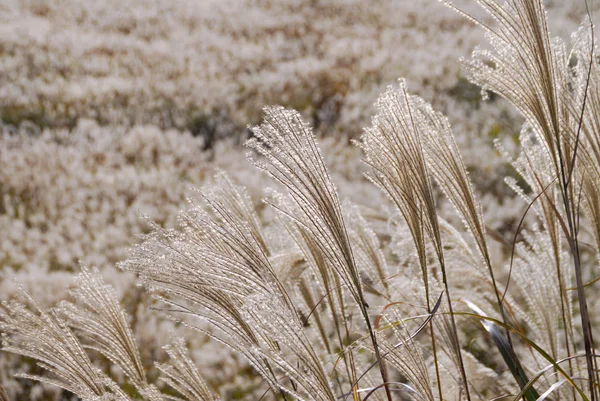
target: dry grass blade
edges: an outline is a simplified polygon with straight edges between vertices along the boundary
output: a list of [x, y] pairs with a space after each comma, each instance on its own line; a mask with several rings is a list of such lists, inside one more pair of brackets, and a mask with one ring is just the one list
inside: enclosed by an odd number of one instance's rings
[[[524, 334], [512, 327], [499, 320], [491, 318], [481, 314], [477, 313], [455, 312], [455, 314], [473, 318], [493, 324], [502, 328], [523, 340], [526, 344], [538, 353], [538, 354], [551, 364], [535, 374], [533, 379], [529, 381], [523, 390], [528, 390], [539, 377], [550, 369], [554, 369], [558, 373], [569, 383], [573, 390], [583, 401], [588, 401], [589, 399], [585, 392], [574, 382], [582, 379], [579, 377], [574, 377], [568, 374], [560, 365], [562, 362], [571, 360], [576, 357], [563, 358], [563, 359], [557, 361], [540, 346]], [[523, 396], [525, 392], [523, 391], [515, 400]], [[583, 358], [587, 357], [584, 353]]]

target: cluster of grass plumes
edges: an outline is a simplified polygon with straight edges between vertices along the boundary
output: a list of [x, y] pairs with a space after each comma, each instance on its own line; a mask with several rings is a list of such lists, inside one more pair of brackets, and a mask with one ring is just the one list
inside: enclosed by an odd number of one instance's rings
[[[465, 66], [473, 81], [513, 103], [526, 120], [520, 135], [522, 154], [514, 163], [521, 179], [507, 181], [527, 202], [523, 219], [516, 230], [509, 263], [505, 266], [493, 260], [480, 205], [453, 136], [449, 121], [422, 99], [408, 93], [404, 82], [387, 90], [376, 103], [377, 114], [359, 142], [372, 180], [389, 198], [396, 211], [390, 213], [390, 237], [377, 238], [357, 206], [340, 200], [312, 131], [297, 111], [270, 106], [249, 143], [251, 161], [281, 184], [265, 200], [279, 216], [268, 228], [261, 224], [244, 189], [234, 184], [226, 174], [218, 173], [214, 185], [199, 192], [188, 210], [180, 215], [179, 229], [154, 227], [120, 267], [136, 273], [174, 321], [207, 334], [244, 356], [265, 380], [272, 398], [305, 400], [372, 399], [468, 400], [505, 398], [535, 400], [551, 399], [598, 400], [599, 381], [593, 334], [598, 325], [588, 307], [586, 289], [594, 286], [593, 273], [600, 251], [600, 79], [592, 24], [586, 24], [575, 34], [573, 50], [550, 36], [543, 6], [540, 0], [511, 0], [501, 6], [492, 0], [478, 2], [494, 19], [493, 25], [478, 21], [487, 32], [492, 49], [475, 53]], [[189, 357], [182, 339], [167, 348], [171, 362], [157, 366], [163, 383], [151, 383], [141, 361], [132, 331], [111, 287], [104, 284], [99, 275], [84, 268], [71, 302], [65, 302], [48, 311], [16, 302], [6, 303], [0, 319], [4, 350], [36, 359], [48, 376], [22, 375], [64, 388], [86, 400], [216, 400]], [[121, 383], [95, 366], [86, 347], [121, 369], [126, 379]], [[442, 217], [437, 206], [439, 189], [464, 224], [456, 227]], [[210, 332], [198, 320], [210, 322]], [[527, 230], [521, 228], [529, 211]]]

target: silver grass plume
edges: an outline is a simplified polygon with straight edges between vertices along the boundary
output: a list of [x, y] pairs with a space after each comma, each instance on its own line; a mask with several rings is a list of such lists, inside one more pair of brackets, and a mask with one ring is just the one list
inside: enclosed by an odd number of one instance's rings
[[[180, 312], [206, 320], [216, 329], [217, 333], [206, 333], [229, 346], [246, 357], [259, 373], [265, 376], [274, 376], [273, 372], [263, 359], [249, 351], [260, 346], [258, 335], [246, 320], [243, 314], [244, 298], [254, 293], [263, 291], [270, 285], [264, 281], [265, 274], [258, 265], [247, 266], [246, 261], [251, 258], [247, 253], [252, 252], [254, 256], [264, 256], [258, 242], [254, 241], [232, 249], [226, 244], [233, 238], [223, 238], [228, 236], [227, 230], [235, 230], [227, 220], [222, 225], [218, 218], [205, 210], [202, 205], [195, 205], [192, 209], [181, 215], [181, 230], [166, 230], [159, 227], [138, 246], [133, 249], [131, 257], [121, 267], [136, 272], [151, 292], [160, 300], [174, 308], [174, 312]], [[206, 331], [190, 322], [174, 316], [174, 319], [200, 331]], [[249, 225], [240, 223], [238, 228], [246, 230], [245, 235], [250, 239]], [[276, 344], [271, 340], [266, 346], [276, 349]], [[264, 258], [261, 263], [264, 268]]]
[[115, 365], [121, 368], [139, 393], [148, 401], [160, 401], [164, 399], [155, 386], [148, 383], [137, 345], [126, 315], [120, 305], [113, 287], [105, 283], [97, 270], [90, 271], [88, 268], [81, 266], [82, 272], [76, 277], [76, 287], [71, 293], [82, 306], [64, 301], [59, 306], [58, 310], [66, 316], [70, 327], [75, 329], [92, 343], [85, 348], [94, 349], [102, 354]]
[[[339, 356], [343, 363], [334, 363], [335, 373], [338, 385], [346, 384], [338, 370], [344, 369], [348, 385], [357, 386], [358, 365], [355, 359], [355, 347], [348, 346], [348, 342], [358, 333], [369, 329], [364, 320], [352, 318], [356, 305], [337, 273], [328, 264], [326, 256], [306, 228], [298, 224], [285, 215], [298, 214], [297, 208], [288, 198], [281, 196], [276, 198], [272, 196], [269, 201], [276, 202], [276, 207], [288, 211], [282, 217], [290, 235], [294, 240], [304, 256], [304, 261], [308, 268], [301, 278], [298, 287], [299, 297], [303, 302], [303, 310], [306, 316], [305, 320], [306, 324], [314, 322], [321, 342], [328, 353], [332, 353], [335, 348], [339, 349]], [[363, 285], [364, 296], [374, 296], [373, 301], [377, 303], [382, 298], [390, 299], [387, 284], [386, 262], [381, 251], [377, 240], [360, 214], [357, 207], [344, 201], [343, 214]], [[328, 321], [333, 323], [334, 338], [330, 338], [330, 334], [323, 323]]]
[[[57, 307], [45, 313], [25, 292], [27, 298], [39, 315], [33, 312], [23, 304], [13, 301], [4, 305], [8, 313], [0, 315], [0, 328], [3, 332], [3, 350], [28, 356], [38, 361], [38, 365], [54, 375], [50, 378], [28, 375], [17, 376], [55, 385], [72, 392], [85, 401], [126, 401], [130, 399], [129, 395], [90, 361], [85, 349], [92, 349], [99, 352], [124, 372], [137, 391], [137, 396], [146, 401], [160, 401], [170, 398], [161, 393], [156, 386], [147, 381], [145, 368], [142, 364], [138, 349], [127, 316], [119, 304], [114, 288], [106, 284], [96, 269], [91, 271], [85, 267], [81, 267], [82, 271], [76, 278], [77, 287], [71, 293], [80, 304], [64, 301]], [[161, 369], [166, 376], [163, 380], [170, 384], [179, 383], [194, 389], [203, 388], [210, 394], [192, 362], [181, 355], [186, 351], [183, 345], [178, 343], [176, 353], [169, 352], [172, 360], [170, 365], [179, 367]], [[83, 345], [70, 328], [88, 340], [89, 345]], [[216, 400], [211, 396], [200, 400]], [[180, 367], [185, 363], [186, 370]]]
[[594, 27], [584, 24], [573, 36], [575, 44], [572, 54], [577, 61], [573, 69], [574, 82], [573, 87], [577, 89], [574, 95], [574, 105], [581, 104], [586, 101], [587, 106], [584, 110], [579, 139], [577, 158], [578, 182], [580, 182], [582, 195], [582, 207], [592, 226], [592, 232], [596, 242], [597, 258], [600, 262], [600, 67], [597, 62], [590, 62], [597, 59], [597, 47], [595, 46]]
[[[429, 171], [446, 197], [454, 207], [474, 241], [479, 254], [488, 273], [487, 281], [489, 282], [503, 321], [507, 321], [504, 303], [506, 298], [500, 291], [490, 256], [484, 220], [480, 204], [474, 194], [467, 170], [456, 144], [448, 119], [441, 113], [434, 111], [430, 104], [418, 97], [414, 96], [410, 98], [414, 109], [413, 118], [418, 131], [422, 136], [423, 149]], [[452, 333], [451, 322], [446, 322], [442, 331], [449, 341], [456, 341]], [[454, 358], [462, 367], [462, 361], [455, 351]], [[452, 312], [452, 306], [449, 301], [450, 312]], [[454, 348], [458, 348], [457, 342]]]
[[[514, 281], [516, 286], [520, 288], [520, 294], [523, 299], [520, 303], [512, 305], [514, 310], [523, 310], [519, 315], [524, 322], [530, 327], [531, 337], [536, 339], [553, 358], [558, 360], [562, 357], [568, 356], [565, 352], [565, 340], [561, 340], [560, 328], [563, 324], [562, 320], [561, 305], [560, 282], [569, 282], [570, 277], [567, 275], [560, 280], [556, 280], [556, 273], [550, 240], [546, 234], [533, 233], [526, 236], [526, 241], [517, 245], [518, 258], [513, 269]], [[570, 319], [566, 321], [565, 330], [569, 330]], [[567, 347], [571, 348], [574, 344], [570, 340]], [[563, 274], [568, 274], [569, 269], [563, 269]], [[561, 259], [566, 259], [563, 252]], [[572, 311], [568, 311], [570, 316]], [[561, 264], [566, 263], [562, 260]], [[566, 340], [570, 339], [569, 335]]]
[[426, 245], [430, 240], [439, 256], [442, 252], [442, 247], [437, 226], [437, 214], [431, 185], [430, 174], [427, 168], [423, 150], [422, 139], [414, 118], [414, 111], [409, 99], [404, 81], [400, 80], [400, 86], [398, 90], [389, 87], [376, 103], [378, 113], [373, 119], [372, 126], [366, 130], [359, 143], [365, 154], [367, 164], [374, 169], [372, 174], [367, 175], [373, 182], [389, 195], [403, 216], [410, 230], [420, 263], [425, 289], [429, 297], [428, 263]]
[[[136, 272], [159, 299], [170, 305], [177, 311], [206, 320], [218, 330], [214, 333], [207, 333], [246, 357], [251, 364], [269, 383], [273, 389], [302, 398], [306, 393], [315, 399], [331, 401], [335, 399], [326, 374], [310, 342], [303, 336], [302, 325], [297, 311], [269, 258], [270, 253], [247, 195], [224, 174], [219, 172], [216, 177], [216, 184], [199, 193], [202, 203], [192, 202], [192, 208], [180, 216], [181, 230], [165, 230], [157, 227], [141, 246], [133, 250], [132, 258], [122, 266]], [[280, 321], [293, 326], [291, 333], [285, 333], [269, 321], [283, 314]], [[291, 380], [290, 384], [283, 383], [277, 376], [282, 373]], [[186, 319], [185, 324], [196, 327]], [[296, 336], [291, 340], [286, 334]], [[300, 365], [290, 362], [294, 360]]]
[[[471, 79], [485, 91], [491, 90], [505, 97], [523, 114], [546, 145], [552, 157], [557, 170], [566, 166], [560, 166], [559, 151], [565, 140], [572, 140], [560, 134], [566, 105], [561, 100], [567, 89], [566, 74], [568, 59], [563, 43], [550, 39], [545, 12], [540, 0], [511, 0], [501, 5], [493, 0], [481, 0], [477, 2], [497, 21], [497, 26], [490, 26], [478, 21], [485, 29], [494, 51], [476, 50], [473, 54], [473, 58], [465, 63], [465, 68]], [[571, 159], [564, 154], [560, 154], [564, 162]]]
[[[597, 95], [598, 68], [594, 53], [594, 34], [593, 25], [585, 34], [589, 39], [578, 40], [586, 46], [570, 55], [561, 40], [551, 38], [544, 9], [541, 0], [510, 0], [501, 5], [492, 0], [478, 0], [479, 5], [494, 18], [496, 23], [493, 27], [478, 21], [486, 30], [493, 50], [474, 52], [472, 59], [466, 63], [466, 69], [472, 80], [483, 88], [497, 93], [507, 99], [521, 112], [530, 128], [544, 146], [552, 163], [552, 173], [562, 201], [554, 206], [554, 211], [570, 250], [576, 284], [588, 377], [589, 394], [592, 401], [599, 399], [600, 395], [594, 383], [600, 382], [597, 363], [594, 357], [594, 341], [583, 279], [583, 271], [579, 239], [582, 191], [588, 214], [595, 218], [597, 206], [598, 131], [594, 131], [596, 127]], [[577, 65], [574, 70], [568, 65], [577, 56]], [[599, 224], [594, 221], [595, 232]]]
[[[345, 346], [347, 339], [351, 337], [352, 318], [350, 318], [352, 311], [353, 298], [348, 302], [343, 282], [335, 270], [331, 269], [326, 257], [317, 242], [306, 228], [292, 220], [287, 223], [288, 231], [302, 252], [306, 264], [312, 275], [301, 278], [300, 292], [302, 298], [306, 303], [307, 321], [314, 320], [319, 330], [320, 337], [324, 345], [330, 352], [335, 348], [339, 348], [344, 362], [343, 365], [349, 384], [356, 383], [357, 377], [356, 367], [353, 350]], [[322, 320], [332, 321], [334, 327], [335, 339], [331, 340], [328, 333], [323, 328]], [[327, 310], [325, 314], [318, 309], [319, 304], [314, 301], [319, 300]], [[286, 210], [294, 210], [295, 206], [288, 203]], [[283, 205], [281, 198], [278, 204]]]
[[[577, 340], [573, 328], [574, 313], [573, 308], [573, 298], [568, 289], [572, 280], [572, 273], [569, 267], [569, 260], [565, 255], [563, 246], [564, 242], [556, 212], [556, 206], [558, 202], [558, 193], [552, 173], [552, 162], [542, 143], [537, 140], [530, 128], [526, 124], [521, 132], [520, 141], [522, 145], [520, 158], [512, 161], [512, 165], [531, 189], [532, 194], [527, 195], [514, 178], [506, 179], [507, 184], [531, 206], [531, 210], [537, 215], [542, 233], [529, 235], [524, 242], [515, 246], [513, 250], [515, 260], [513, 270], [517, 285], [521, 282], [536, 286], [541, 285], [547, 287], [537, 296], [532, 297], [529, 285], [525, 285], [522, 291], [532, 313], [522, 312], [521, 315], [530, 321], [540, 313], [547, 314], [554, 310], [555, 315], [548, 315], [553, 319], [561, 319], [555, 322], [555, 328], [548, 324], [548, 318], [529, 323], [546, 328], [541, 333], [545, 334], [544, 342], [555, 358], [563, 357], [561, 350], [565, 350], [567, 358], [572, 355]], [[559, 327], [564, 326], [564, 338], [558, 344], [556, 339], [559, 335]], [[522, 306], [512, 302], [512, 308], [522, 311]], [[532, 198], [539, 193], [537, 201]], [[547, 280], [540, 281], [541, 277], [547, 277]], [[574, 364], [579, 365], [579, 360], [575, 360]], [[570, 360], [571, 370], [573, 364]], [[555, 310], [556, 305], [559, 309]]]
[[328, 173], [310, 127], [303, 122], [298, 112], [280, 107], [267, 107], [264, 111], [264, 121], [262, 125], [253, 128], [254, 137], [248, 141], [247, 145], [258, 152], [265, 159], [251, 159], [256, 166], [268, 172], [289, 190], [292, 202], [297, 206], [296, 210], [300, 214], [288, 215], [311, 234], [327, 259], [329, 266], [340, 276], [358, 305], [363, 304], [362, 285], [348, 236], [336, 190]]
[[[458, 341], [456, 325], [452, 311], [452, 302], [446, 277], [446, 266], [441, 235], [431, 182], [432, 171], [427, 162], [425, 142], [432, 140], [430, 121], [431, 117], [429, 109], [425, 109], [428, 113], [423, 112], [425, 105], [420, 99], [407, 93], [405, 82], [400, 79], [398, 90], [390, 86], [376, 103], [378, 113], [373, 119], [371, 127], [366, 129], [360, 143], [366, 157], [365, 161], [374, 170], [368, 177], [389, 196], [400, 211], [410, 230], [417, 253], [427, 302], [428, 313], [431, 313], [434, 294], [430, 290], [430, 274], [439, 268], [444, 286], [447, 304], [450, 311], [449, 315], [443, 315], [442, 319], [449, 319], [447, 328], [451, 326], [451, 331], [447, 332], [449, 341], [449, 351], [453, 353], [457, 368], [460, 373], [467, 400], [470, 396], [460, 348]], [[431, 340], [436, 366], [437, 383], [440, 383], [436, 354], [436, 340], [431, 322]], [[430, 263], [427, 254], [428, 245], [433, 246], [437, 259], [437, 263]], [[453, 161], [456, 156], [444, 148], [439, 156]], [[438, 387], [439, 396], [442, 397], [442, 388]]]
[[[157, 368], [162, 372], [161, 379], [180, 394], [188, 401], [215, 401], [219, 399], [208, 388], [194, 363], [190, 358], [183, 339], [174, 339], [170, 345], [165, 346], [165, 349], [170, 358], [169, 362], [162, 364], [158, 364]], [[175, 400], [175, 397], [165, 396], [167, 398]]]
[[66, 321], [60, 317], [57, 311], [52, 309], [47, 312], [43, 311], [29, 295], [25, 293], [26, 298], [32, 305], [35, 312], [30, 310], [27, 306], [16, 301], [2, 303], [5, 311], [0, 316], [0, 328], [2, 332], [3, 351], [26, 356], [36, 360], [39, 366], [52, 375], [47, 377], [24, 374], [20, 374], [16, 376], [54, 385], [69, 391], [86, 401], [128, 400], [129, 398], [112, 380], [93, 365], [83, 346], [70, 329]]
[[[256, 151], [262, 158], [252, 160], [256, 166], [266, 171], [289, 191], [290, 201], [294, 206], [294, 211], [278, 209], [295, 222], [311, 241], [314, 253], [325, 262], [325, 267], [339, 277], [352, 296], [361, 313], [370, 335], [375, 350], [376, 358], [380, 359], [376, 336], [372, 328], [363, 292], [361, 278], [358, 270], [337, 194], [315, 140], [313, 132], [308, 125], [303, 122], [298, 112], [280, 107], [265, 107], [264, 122], [259, 126], [253, 128], [254, 137], [248, 141], [247, 145]], [[384, 384], [388, 381], [384, 365], [380, 360], [380, 371]], [[391, 394], [385, 384], [386, 397], [391, 401]]]
[[[389, 269], [378, 238], [370, 227], [369, 223], [362, 215], [358, 206], [345, 201], [343, 205], [347, 223], [349, 235], [353, 245], [357, 262], [363, 276], [363, 284], [365, 293], [374, 293], [386, 300], [391, 300], [390, 290], [388, 281], [390, 276]], [[364, 282], [367, 280], [368, 284]]]
[[394, 313], [385, 319], [386, 324], [392, 328], [393, 336], [389, 337], [380, 336], [380, 340], [382, 351], [391, 365], [406, 378], [418, 396], [417, 398], [426, 401], [437, 401], [433, 393], [435, 386], [430, 377], [428, 365], [423, 355], [421, 346], [413, 340], [414, 335], [410, 333], [401, 316], [397, 313]]
[[298, 400], [333, 401], [337, 399], [332, 389], [329, 377], [314, 346], [305, 334], [302, 323], [284, 304], [281, 298], [271, 294], [265, 293], [257, 294], [246, 299], [244, 316], [260, 335], [262, 342], [276, 340], [279, 348], [275, 351], [265, 352], [259, 348], [251, 350], [270, 362], [270, 364], [285, 373], [302, 391], [296, 389], [291, 386], [284, 386], [269, 376], [264, 377], [274, 386], [278, 386]]
[[456, 210], [471, 234], [487, 268], [491, 265], [484, 222], [480, 205], [473, 192], [466, 168], [454, 139], [449, 121], [443, 114], [435, 111], [428, 103], [417, 97], [412, 97], [414, 112], [414, 119], [422, 136], [423, 149], [429, 171], [437, 183]]

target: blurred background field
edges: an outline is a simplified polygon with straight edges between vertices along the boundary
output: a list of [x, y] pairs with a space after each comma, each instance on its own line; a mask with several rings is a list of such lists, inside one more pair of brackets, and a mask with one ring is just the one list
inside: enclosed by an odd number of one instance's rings
[[[509, 155], [514, 154], [521, 119], [498, 97], [482, 102], [479, 89], [468, 82], [461, 73], [459, 60], [484, 42], [480, 29], [436, 0], [409, 1], [405, 0], [296, 0], [196, 0], [164, 1], [154, 0], [3, 0], [0, 4], [0, 299], [5, 300], [20, 296], [19, 285], [46, 307], [63, 298], [79, 263], [98, 267], [109, 282], [116, 286], [134, 320], [133, 325], [147, 366], [166, 357], [161, 347], [167, 343], [170, 331], [185, 332], [146, 307], [150, 301], [131, 276], [121, 272], [114, 265], [127, 257], [127, 251], [149, 227], [147, 220], [172, 228], [191, 191], [210, 180], [216, 169], [222, 169], [247, 188], [260, 211], [265, 188], [273, 184], [245, 161], [243, 142], [249, 135], [247, 126], [259, 123], [264, 105], [278, 104], [299, 110], [314, 128], [339, 191], [384, 225], [387, 202], [377, 189], [363, 179], [359, 151], [350, 144], [370, 122], [376, 97], [401, 76], [407, 79], [409, 90], [425, 98], [449, 117], [484, 208], [491, 235], [497, 240], [496, 257], [503, 258], [503, 244], [523, 207], [502, 181], [515, 173], [493, 145], [497, 138]], [[196, 334], [188, 337], [203, 375], [227, 399], [257, 399], [267, 386], [252, 374], [250, 368], [224, 348]], [[13, 399], [49, 400], [69, 398], [52, 387], [12, 378], [13, 372], [36, 368], [27, 361], [2, 353], [0, 357], [0, 379]], [[553, 34], [566, 38], [582, 21], [586, 9], [582, 1], [546, 1]], [[472, 2], [460, 1], [466, 11], [478, 12]], [[267, 221], [272, 217], [266, 211], [261, 217]]]

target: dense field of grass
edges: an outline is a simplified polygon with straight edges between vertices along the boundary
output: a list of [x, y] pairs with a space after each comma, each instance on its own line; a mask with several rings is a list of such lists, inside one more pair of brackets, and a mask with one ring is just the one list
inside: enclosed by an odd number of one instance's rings
[[[472, 0], [454, 3], [492, 29], [489, 38], [468, 18], [436, 1], [192, 1], [7, 0], [0, 5], [0, 293], [4, 353], [0, 353], [0, 382], [9, 400], [72, 399], [71, 391], [86, 399], [165, 399], [177, 395], [190, 399], [328, 399], [488, 399], [512, 396], [595, 399], [586, 382], [595, 376], [589, 335], [600, 322], [592, 312], [588, 330], [583, 306], [595, 313], [600, 299], [582, 283], [594, 283], [600, 230], [597, 65], [590, 62], [585, 1], [547, 2], [547, 16], [536, 1], [510, 1], [517, 8], [486, 12]], [[92, 365], [66, 366], [80, 355], [78, 337], [69, 337], [66, 321], [85, 345], [93, 343]], [[45, 375], [41, 360], [70, 392], [13, 374]], [[545, 42], [546, 27], [525, 24], [545, 20], [559, 42]], [[484, 313], [496, 319], [495, 324], [465, 315]], [[97, 330], [102, 325], [119, 328], [117, 337]], [[478, 46], [489, 49], [460, 64]], [[509, 14], [524, 26], [501, 22]], [[529, 6], [538, 14], [518, 15]], [[248, 137], [252, 163], [246, 160]], [[530, 203], [530, 216], [520, 221]], [[285, 109], [262, 107], [280, 103]]]

